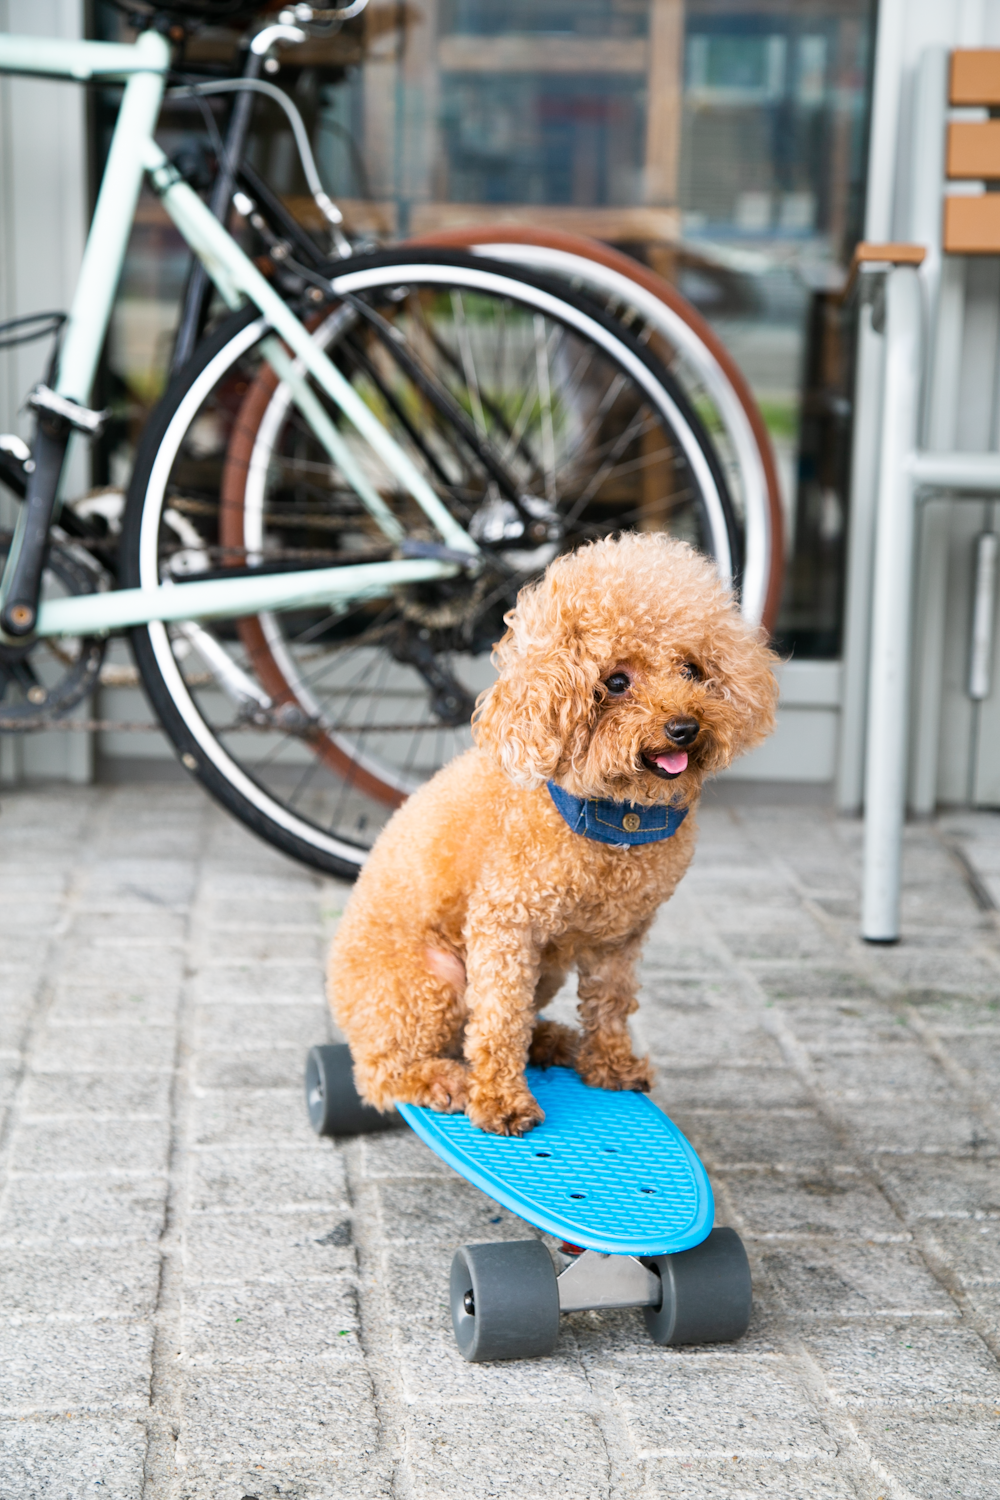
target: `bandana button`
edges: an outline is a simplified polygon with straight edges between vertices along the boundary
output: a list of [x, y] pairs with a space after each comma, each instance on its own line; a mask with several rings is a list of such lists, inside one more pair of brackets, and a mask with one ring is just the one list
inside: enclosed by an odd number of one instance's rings
[[622, 820], [622, 826], [628, 832], [633, 833], [639, 830], [641, 825], [641, 820], [640, 816], [634, 813], [627, 813]]

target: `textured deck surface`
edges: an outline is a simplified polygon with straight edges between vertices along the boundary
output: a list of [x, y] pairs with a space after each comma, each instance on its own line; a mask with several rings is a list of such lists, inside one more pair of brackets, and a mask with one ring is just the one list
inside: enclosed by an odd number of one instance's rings
[[474, 1128], [465, 1115], [442, 1114], [406, 1104], [399, 1109], [413, 1129], [447, 1164], [502, 1205], [544, 1232], [588, 1249], [638, 1256], [682, 1251], [702, 1242], [713, 1226], [714, 1201], [706, 1174], [690, 1145], [661, 1109], [645, 1095], [587, 1088], [575, 1073], [565, 1068], [530, 1068], [526, 1080], [545, 1115], [544, 1122], [522, 1138], [492, 1136]]
[[719, 1221], [736, 1226], [750, 1253], [756, 1305], [748, 1336], [734, 1347], [656, 1349], [636, 1312], [570, 1314], [552, 1357], [525, 1365], [467, 1366], [455, 1350], [446, 1279], [455, 1245], [531, 1234], [522, 1222], [450, 1171], [407, 1129], [340, 1146], [310, 1134], [300, 1079], [307, 1046], [331, 1038], [322, 993], [323, 954], [348, 892], [273, 855], [187, 786], [0, 792], [0, 1495], [12, 1500], [540, 1500], [995, 1500], [1000, 1491], [1000, 929], [975, 899], [945, 836], [955, 841], [1000, 902], [1000, 818], [972, 815], [907, 830], [904, 944], [876, 951], [857, 942], [860, 827], [813, 808], [704, 808], [698, 856], [648, 941], [636, 1035], [657, 1066], [656, 1097], [696, 1148], [711, 1173]]

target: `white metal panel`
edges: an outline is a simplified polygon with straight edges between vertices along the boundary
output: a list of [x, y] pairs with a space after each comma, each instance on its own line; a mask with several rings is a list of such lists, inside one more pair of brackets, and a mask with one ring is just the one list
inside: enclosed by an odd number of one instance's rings
[[[31, 312], [68, 309], [77, 278], [86, 234], [88, 204], [85, 93], [78, 83], [4, 76], [0, 80], [0, 319]], [[0, 758], [0, 781], [20, 780], [22, 776], [90, 780], [90, 737], [62, 732], [15, 741], [4, 735], [4, 754]], [[83, 0], [0, 0], [0, 31], [77, 40], [84, 36]], [[43, 376], [51, 347], [48, 340], [0, 353], [0, 430], [28, 434], [31, 428], [21, 407], [28, 389]], [[86, 450], [78, 446], [70, 461], [69, 492], [84, 490], [90, 478]], [[15, 501], [0, 493], [0, 526], [12, 524]]]

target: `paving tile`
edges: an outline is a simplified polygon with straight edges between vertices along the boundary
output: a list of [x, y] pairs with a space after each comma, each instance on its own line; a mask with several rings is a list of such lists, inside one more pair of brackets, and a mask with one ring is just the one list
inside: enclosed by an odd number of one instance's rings
[[657, 1098], [669, 1112], [671, 1108], [683, 1108], [688, 1111], [707, 1110], [757, 1110], [777, 1108], [800, 1108], [811, 1103], [809, 1093], [801, 1081], [787, 1068], [750, 1066], [717, 1066], [698, 1068], [657, 1067]]
[[855, 1427], [878, 1463], [914, 1500], [940, 1500], [945, 1497], [967, 1500], [994, 1500], [1000, 1490], [1000, 1425], [994, 1412], [990, 1420], [950, 1420], [925, 1415], [918, 1419], [888, 1415], [884, 1419], [854, 1416]]
[[386, 1244], [448, 1243], [454, 1248], [464, 1243], [478, 1243], [498, 1239], [521, 1239], [533, 1237], [535, 1231], [454, 1173], [449, 1180], [426, 1179], [417, 1183], [389, 1181], [377, 1184], [381, 1236]]
[[255, 1213], [249, 1221], [242, 1215], [194, 1214], [188, 1219], [184, 1232], [184, 1267], [187, 1286], [212, 1283], [241, 1286], [250, 1281], [272, 1281], [288, 1284], [322, 1282], [355, 1269], [352, 1220], [347, 1209], [335, 1209], [320, 1213]]
[[861, 999], [873, 1000], [877, 998], [872, 985], [857, 973], [849, 969], [825, 966], [808, 966], [804, 964], [790, 964], [786, 966], [759, 967], [754, 971], [757, 982], [772, 1000], [784, 1002], [798, 1002], [810, 998], [824, 998], [856, 1000]]
[[311, 1135], [302, 1086], [283, 1090], [272, 1089], [214, 1090], [199, 1091], [192, 1102], [192, 1141], [196, 1146], [232, 1145], [250, 1147], [257, 1144], [287, 1145], [305, 1145]]
[[821, 1171], [813, 1173], [763, 1173], [725, 1174], [722, 1180], [747, 1229], [761, 1237], [780, 1235], [827, 1235], [852, 1238], [879, 1239], [908, 1237], [906, 1229], [882, 1194], [857, 1174], [843, 1171]]
[[725, 1458], [707, 1462], [680, 1458], [659, 1458], [646, 1461], [643, 1494], [648, 1500], [677, 1496], [681, 1500], [756, 1500], [760, 1495], [775, 1500], [858, 1500], [869, 1491], [855, 1486], [843, 1463], [811, 1461], [806, 1466], [794, 1460], [771, 1462], [743, 1458], [738, 1453]]
[[997, 970], [987, 962], [972, 953], [927, 951], [903, 943], [894, 951], [885, 951], [880, 956], [881, 964], [897, 982], [911, 991], [953, 991], [966, 995], [994, 996], [997, 989]]
[[318, 893], [309, 885], [292, 896], [283, 886], [277, 885], [269, 897], [249, 895], [239, 898], [226, 894], [214, 895], [199, 903], [199, 916], [206, 926], [214, 930], [226, 930], [258, 932], [265, 928], [297, 929], [314, 941], [319, 903]]
[[32, 1063], [35, 1072], [103, 1072], [113, 1069], [143, 1071], [163, 1071], [173, 1068], [176, 1045], [173, 1025], [143, 1025], [139, 1022], [129, 1026], [114, 1024], [98, 1026], [77, 1025], [46, 1028], [33, 1052]]
[[150, 1398], [151, 1324], [96, 1321], [81, 1323], [29, 1323], [4, 1328], [4, 1357], [0, 1365], [0, 1413], [13, 1416], [47, 1413], [69, 1416], [75, 1411], [90, 1413], [107, 1411], [118, 1417], [128, 1411], [147, 1412]]
[[170, 1495], [178, 1500], [392, 1500], [395, 1494], [392, 1459], [382, 1451], [364, 1455], [358, 1462], [345, 1465], [339, 1457], [311, 1462], [287, 1454], [276, 1460], [231, 1463], [215, 1461], [207, 1454], [188, 1461], [170, 1477]]
[[177, 1454], [181, 1462], [263, 1464], [287, 1458], [312, 1459], [332, 1468], [349, 1481], [365, 1473], [366, 1455], [377, 1451], [378, 1424], [370, 1378], [359, 1356], [326, 1361], [318, 1368], [310, 1363], [281, 1362], [190, 1371], [185, 1379]]
[[660, 1349], [654, 1354], [615, 1362], [609, 1374], [632, 1441], [640, 1456], [730, 1460], [735, 1453], [740, 1459], [803, 1459], [836, 1454], [837, 1448], [793, 1374], [776, 1359], [741, 1358], [729, 1353], [692, 1355]]
[[952, 1269], [966, 1287], [976, 1285], [997, 1287], [1000, 1301], [1000, 1220], [938, 1220], [927, 1226], [925, 1238], [932, 1248], [935, 1255]]
[[998, 1140], [956, 1094], [950, 1093], [929, 1098], [906, 1096], [860, 1102], [837, 1101], [838, 1112], [849, 1130], [856, 1149], [866, 1154], [927, 1152], [951, 1155], [998, 1155]]
[[[49, 1030], [78, 1027], [96, 1027], [116, 1024], [128, 1026], [173, 1027], [176, 1023], [181, 993], [179, 984], [170, 983], [163, 987], [122, 984], [116, 974], [109, 973], [108, 983], [86, 987], [74, 978], [57, 984], [54, 998], [46, 1013], [46, 1025]], [[148, 950], [155, 964], [157, 950]]]
[[157, 1242], [163, 1230], [167, 1189], [166, 1178], [130, 1176], [116, 1180], [98, 1179], [70, 1180], [60, 1177], [42, 1178], [33, 1175], [10, 1180], [0, 1202], [0, 1240], [20, 1245], [98, 1241], [106, 1244], [127, 1241]]
[[421, 1405], [408, 1409], [406, 1423], [406, 1470], [414, 1500], [467, 1500], [471, 1496], [516, 1500], [599, 1500], [610, 1493], [612, 1467], [605, 1440], [595, 1419], [583, 1412], [520, 1411], [513, 1422], [498, 1422], [496, 1413], [473, 1408]]
[[638, 1041], [643, 1048], [648, 1048], [657, 1067], [710, 1066], [714, 1064], [752, 1065], [779, 1067], [784, 1063], [777, 1042], [749, 1015], [711, 1009], [681, 1009], [652, 1003], [644, 993], [633, 1025]]
[[967, 1158], [928, 1157], [918, 1158], [898, 1156], [878, 1159], [879, 1171], [888, 1191], [910, 1220], [983, 1214], [1000, 1216], [1000, 1165], [995, 1159], [971, 1160]]
[[32, 1073], [25, 1078], [20, 1098], [22, 1120], [36, 1122], [64, 1116], [110, 1116], [160, 1119], [168, 1117], [170, 1106], [171, 1074], [123, 1071], [111, 1073]]
[[199, 957], [203, 971], [209, 978], [215, 966], [228, 967], [236, 964], [267, 968], [272, 967], [307, 966], [314, 970], [322, 970], [324, 953], [321, 937], [313, 930], [298, 928], [290, 932], [268, 926], [263, 928], [221, 927], [213, 924], [202, 929]]
[[968, 1328], [944, 1325], [930, 1328], [906, 1321], [882, 1323], [875, 1322], [810, 1329], [805, 1335], [807, 1345], [824, 1372], [834, 1404], [863, 1412], [878, 1408], [916, 1407], [943, 1411], [975, 1407], [1000, 1407], [1000, 1370], [980, 1338]]
[[208, 1148], [192, 1153], [190, 1169], [190, 1202], [192, 1211], [232, 1212], [323, 1211], [346, 1206], [343, 1162], [320, 1142], [310, 1146], [276, 1149], [272, 1147]]
[[783, 1246], [779, 1244], [760, 1247], [760, 1260], [784, 1310], [800, 1318], [834, 1318], [847, 1319], [901, 1316], [931, 1316], [944, 1320], [955, 1320], [958, 1314], [953, 1300], [929, 1272], [916, 1251], [903, 1244], [853, 1244], [847, 1242], [831, 1247], [816, 1245]]
[[409, 1129], [404, 1127], [362, 1138], [359, 1142], [359, 1158], [356, 1172], [358, 1181], [388, 1178], [404, 1178], [443, 1177], [450, 1181], [455, 1181], [455, 1173]]
[[156, 906], [172, 906], [187, 905], [194, 893], [196, 870], [193, 860], [150, 860], [138, 858], [103, 859], [82, 871], [79, 884], [79, 895], [84, 903], [104, 903], [126, 898]]
[[309, 1047], [326, 1038], [325, 1009], [318, 994], [311, 1004], [201, 1004], [197, 1010], [195, 1030], [197, 1047], [204, 1051], [223, 1051], [237, 1055], [242, 1049], [255, 1050], [265, 1047], [291, 1048], [297, 1050], [303, 1070]]
[[846, 1150], [817, 1114], [807, 1110], [793, 1111], [780, 1111], [699, 1113], [679, 1116], [678, 1121], [708, 1165], [729, 1166], [756, 1164], [771, 1167], [786, 1166], [816, 1170], [851, 1163]]
[[36, 1005], [36, 982], [32, 980], [20, 981], [0, 977], [4, 1004], [0, 1005], [0, 1054], [19, 1055], [26, 1039], [28, 1026]]
[[555, 1352], [541, 1359], [505, 1361], [471, 1365], [460, 1356], [448, 1318], [446, 1327], [432, 1329], [415, 1323], [404, 1325], [394, 1348], [401, 1396], [406, 1404], [518, 1406], [537, 1408], [549, 1405], [589, 1408], [593, 1404], [590, 1386], [578, 1359], [571, 1327], [563, 1327]]
[[0, 1262], [0, 1321], [16, 1323], [36, 1318], [92, 1319], [133, 1318], [151, 1315], [155, 1305], [160, 1269], [160, 1255], [154, 1247], [137, 1245], [128, 1247], [83, 1248], [76, 1246], [53, 1246], [20, 1250], [5, 1246]]
[[133, 899], [124, 910], [122, 901], [108, 907], [76, 906], [68, 931], [69, 938], [81, 946], [115, 951], [122, 947], [144, 949], [149, 945], [179, 948], [185, 940], [187, 928], [186, 912], [172, 909], [157, 903]]
[[183, 955], [180, 949], [163, 945], [127, 947], [123, 946], [109, 947], [67, 942], [62, 953], [64, 972], [73, 985], [82, 989], [101, 990], [138, 995], [150, 1000], [169, 999], [175, 995], [183, 979]]
[[[208, 1090], [253, 1090], [268, 1089], [297, 1091], [301, 1099], [304, 1071], [304, 1055], [301, 1046], [270, 1047], [236, 1052], [231, 1050], [211, 1052], [199, 1051], [193, 1061], [195, 1081], [198, 1087]], [[318, 1042], [325, 1042], [327, 1037], [319, 1034]]]
[[855, 1048], [842, 1052], [829, 1048], [814, 1056], [813, 1065], [819, 1084], [830, 1099], [854, 1104], [879, 1099], [892, 1100], [914, 1094], [932, 1101], [938, 1107], [955, 1098], [955, 1092], [943, 1067], [915, 1039], [892, 1047], [862, 1051]]
[[113, 1422], [75, 1418], [61, 1421], [29, 1420], [8, 1423], [0, 1434], [0, 1472], [7, 1497], [23, 1500], [62, 1500], [62, 1496], [103, 1495], [110, 1500], [140, 1500], [144, 1492], [144, 1471], [146, 1448], [146, 1430], [138, 1420]]
[[165, 1120], [98, 1120], [75, 1119], [49, 1122], [24, 1122], [17, 1130], [11, 1149], [11, 1167], [18, 1173], [62, 1177], [84, 1174], [125, 1173], [146, 1175], [163, 1172], [166, 1166], [169, 1143], [169, 1123]]
[[260, 1366], [265, 1363], [299, 1360], [309, 1363], [357, 1357], [359, 1325], [355, 1288], [344, 1276], [303, 1284], [273, 1282], [191, 1286], [185, 1291], [181, 1339], [184, 1360], [193, 1368], [228, 1364]]

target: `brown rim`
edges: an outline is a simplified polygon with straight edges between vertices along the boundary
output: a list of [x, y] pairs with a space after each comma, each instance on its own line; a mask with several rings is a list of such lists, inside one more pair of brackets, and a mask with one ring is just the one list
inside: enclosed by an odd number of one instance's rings
[[748, 418], [761, 457], [767, 491], [772, 540], [762, 625], [772, 635], [781, 601], [784, 576], [784, 525], [776, 463], [764, 420], [741, 370], [705, 320], [666, 280], [636, 260], [596, 239], [566, 231], [542, 230], [485, 225], [478, 227], [451, 229], [414, 237], [407, 244], [467, 250], [477, 245], [493, 243], [527, 244], [579, 255], [625, 275], [657, 297], [688, 324], [710, 350], [728, 378]]
[[[227, 448], [221, 488], [220, 527], [220, 546], [242, 556], [246, 545], [245, 526], [245, 490], [247, 475], [260, 424], [280, 381], [273, 368], [265, 363], [247, 391], [238, 411]], [[398, 807], [406, 800], [406, 795], [367, 771], [322, 730], [315, 729], [304, 736], [314, 751], [327, 766], [359, 790], [388, 806]], [[290, 703], [305, 711], [272, 652], [258, 616], [250, 616], [235, 622], [241, 640], [261, 684], [277, 706]]]

